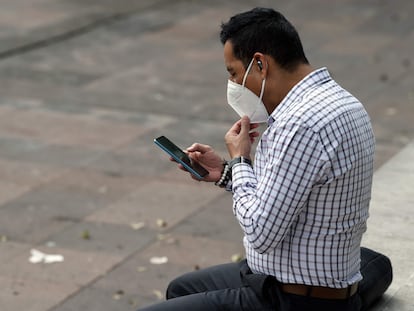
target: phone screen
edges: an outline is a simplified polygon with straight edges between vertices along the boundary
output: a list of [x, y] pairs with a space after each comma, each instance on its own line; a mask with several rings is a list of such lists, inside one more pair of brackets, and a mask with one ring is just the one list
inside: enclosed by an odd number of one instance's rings
[[161, 136], [153, 140], [154, 142], [171, 156], [178, 162], [182, 164], [187, 170], [199, 179], [201, 179], [207, 175], [208, 175], [208, 171], [196, 162], [192, 161], [191, 160], [186, 153], [164, 136]]

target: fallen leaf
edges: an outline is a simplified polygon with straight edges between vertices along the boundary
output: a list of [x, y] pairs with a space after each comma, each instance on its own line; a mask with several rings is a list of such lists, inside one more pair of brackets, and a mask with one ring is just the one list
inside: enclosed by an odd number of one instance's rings
[[91, 237], [89, 232], [88, 230], [84, 230], [82, 233], [81, 238], [82, 236], [82, 239], [86, 240], [90, 240]]
[[62, 262], [64, 261], [64, 257], [62, 255], [58, 254], [47, 254], [42, 252], [35, 249], [31, 249], [31, 255], [29, 258], [29, 262], [34, 263], [32, 264], [42, 263], [46, 263], [46, 264]]
[[138, 301], [135, 299], [130, 298], [129, 300], [128, 298], [128, 304], [135, 307], [138, 305]]
[[153, 290], [153, 293], [157, 298], [158, 299], [160, 300], [163, 299], [163, 293], [162, 295], [161, 291], [157, 290]]
[[44, 263], [48, 264], [49, 263], [53, 263], [62, 262], [64, 261], [64, 257], [62, 255], [58, 254], [49, 254], [51, 255], [46, 254], [44, 257]]
[[155, 265], [159, 265], [164, 264], [168, 262], [168, 257], [164, 256], [160, 257], [154, 257], [150, 258], [150, 263]]
[[165, 228], [167, 226], [167, 222], [165, 220], [161, 219], [157, 219], [156, 223], [159, 228]]
[[41, 252], [35, 249], [32, 249], [31, 252], [31, 257], [29, 258], [29, 262], [34, 263], [38, 263], [42, 262], [44, 257], [44, 253]]
[[133, 230], [139, 230], [145, 227], [145, 223], [143, 222], [139, 222], [137, 223], [131, 223], [130, 226], [131, 226]]
[[115, 300], [120, 300], [124, 294], [124, 291], [122, 290], [118, 290], [117, 292], [113, 294], [112, 298]]
[[147, 267], [141, 266], [137, 268], [137, 272], [141, 272], [139, 273], [147, 271], [149, 269]]
[[231, 261], [234, 263], [240, 262], [243, 258], [240, 254], [233, 254], [231, 257]]

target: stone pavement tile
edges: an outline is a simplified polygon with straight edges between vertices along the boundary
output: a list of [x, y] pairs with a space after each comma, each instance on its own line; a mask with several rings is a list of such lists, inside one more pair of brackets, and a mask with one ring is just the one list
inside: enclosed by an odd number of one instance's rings
[[396, 292], [394, 297], [391, 298], [386, 296], [381, 302], [372, 309], [372, 311], [389, 311], [393, 310], [404, 311], [410, 311], [414, 310], [414, 303], [412, 298], [414, 289], [413, 288], [413, 275], [409, 283], [403, 286]]
[[50, 236], [49, 239], [61, 247], [77, 250], [84, 252], [92, 252], [102, 254], [116, 254], [117, 256], [124, 257], [146, 246], [155, 239], [155, 232], [146, 228], [139, 230], [135, 230], [130, 226], [125, 226], [114, 224], [86, 222], [82, 222], [73, 225], [57, 233]]
[[[389, 45], [395, 38], [392, 34], [376, 33], [362, 34], [364, 33], [354, 33], [353, 35], [346, 38], [337, 38], [334, 40], [330, 41], [321, 47], [324, 51], [337, 55], [338, 58], [342, 55], [357, 55], [361, 57], [365, 57], [373, 55], [378, 51]], [[357, 49], [354, 47], [358, 47]]]
[[[193, 237], [188, 235], [171, 232], [165, 239], [158, 240], [140, 253], [140, 259], [136, 261], [139, 266], [146, 266], [152, 257], [160, 257], [164, 256], [168, 257], [168, 264], [185, 266], [190, 272], [194, 267], [203, 268], [218, 264], [231, 262], [233, 255], [243, 254], [244, 247], [239, 243], [212, 238], [200, 237]], [[146, 286], [143, 282], [141, 285]]]
[[[11, 262], [15, 257], [21, 255], [19, 254], [25, 253], [27, 254], [30, 247], [29, 245], [8, 240], [7, 236], [5, 241], [0, 242], [0, 260], [1, 266], [3, 266]], [[1, 236], [1, 231], [0, 234]]]
[[111, 177], [99, 175], [85, 171], [81, 172], [77, 171], [69, 174], [41, 185], [24, 193], [18, 197], [4, 204], [0, 209], [0, 219], [2, 234], [19, 241], [31, 242], [38, 243], [52, 234], [61, 230], [67, 226], [80, 221], [86, 216], [97, 210], [106, 206], [117, 199], [130, 190], [130, 188], [120, 189], [119, 186], [114, 187], [115, 181]]
[[[191, 180], [186, 183], [172, 183], [169, 181], [163, 181], [153, 181], [145, 185], [140, 187], [129, 195], [113, 204], [86, 217], [88, 222], [122, 224], [128, 226], [134, 223], [144, 223], [146, 227], [154, 229], [162, 229], [157, 223], [158, 218], [165, 223], [165, 229], [172, 228], [199, 209], [208, 208], [209, 203], [217, 196], [216, 190], [201, 184], [196, 183]], [[192, 194], [197, 193], [197, 196]]]
[[12, 200], [26, 192], [29, 191], [30, 187], [26, 185], [27, 186], [20, 185], [13, 183], [5, 181], [0, 180], [0, 205], [1, 205], [11, 200]]
[[[411, 251], [413, 243], [412, 238], [411, 240], [407, 240], [398, 236], [394, 236], [388, 232], [392, 230], [396, 228], [388, 229], [389, 224], [381, 224], [370, 220], [368, 227], [368, 232], [365, 234], [362, 245], [372, 248], [376, 251], [384, 254], [390, 258], [393, 268], [393, 281], [386, 293], [386, 297], [382, 303], [384, 303], [388, 300], [396, 296], [399, 289], [407, 284], [411, 284], [412, 280], [410, 279], [414, 270], [414, 265]], [[387, 231], [383, 229], [387, 227]], [[382, 228], [378, 227], [382, 225]]]
[[[242, 245], [242, 240], [243, 234], [238, 222], [233, 214], [232, 205], [232, 197], [231, 193], [224, 193], [208, 204], [210, 205], [206, 207], [182, 221], [172, 232], [175, 234], [187, 235], [195, 237], [215, 239], [223, 241], [228, 241]], [[215, 189], [218, 191], [224, 191], [221, 189]]]
[[[151, 54], [145, 57], [149, 50], [148, 46], [140, 45], [139, 51], [128, 51], [123, 55], [113, 55], [115, 51], [121, 52], [130, 46], [140, 36], [149, 32], [153, 29], [158, 31], [194, 14], [195, 10], [199, 9], [200, 4], [183, 3], [183, 1], [168, 2], [168, 9], [162, 10], [153, 9], [139, 11], [134, 14], [125, 15], [122, 19], [115, 19], [105, 24], [98, 25], [83, 35], [64, 41], [64, 45], [57, 42], [46, 49], [40, 49], [28, 52], [20, 56], [18, 60], [6, 59], [0, 66], [8, 69], [11, 76], [26, 72], [27, 74], [20, 75], [23, 80], [31, 77], [38, 77], [42, 80], [59, 84], [62, 82], [74, 85], [79, 85], [92, 81], [96, 78], [100, 78], [102, 74], [107, 73], [112, 75], [117, 71], [128, 68], [132, 65], [131, 61], [139, 55], [148, 60]], [[82, 4], [82, 13], [78, 12], [77, 16], [70, 17], [78, 19], [82, 25], [82, 15], [87, 14], [91, 7], [87, 4]], [[99, 5], [100, 10], [108, 10], [107, 6]], [[38, 30], [33, 32], [34, 37], [40, 36]], [[64, 28], [59, 24], [53, 26]], [[47, 28], [44, 32], [51, 32]], [[48, 5], [53, 7], [53, 2]], [[117, 61], [111, 61], [116, 57]], [[150, 5], [154, 6], [153, 0]], [[93, 35], [93, 40], [89, 39]]]
[[[13, 34], [23, 33], [26, 31], [36, 28], [44, 27], [51, 24], [54, 24], [68, 17], [68, 13], [60, 9], [51, 8], [45, 5], [46, 4], [44, 0], [31, 1], [31, 5], [29, 7], [23, 3], [15, 3], [12, 5], [7, 3], [7, 1], [1, 1], [3, 9], [0, 15], [1, 21], [1, 25], [10, 30], [13, 29]], [[16, 24], [16, 18], [17, 16], [20, 22]], [[24, 18], [29, 17], [31, 18]]]
[[92, 311], [106, 309], [110, 306], [109, 310], [135, 310], [139, 307], [164, 299], [165, 289], [167, 285], [173, 278], [186, 272], [192, 271], [193, 267], [189, 269], [184, 266], [172, 264], [157, 265], [153, 265], [148, 262], [143, 263], [135, 254], [122, 264], [115, 268], [106, 275], [78, 293], [76, 296], [70, 298], [62, 303], [56, 310], [62, 311], [69, 310], [82, 310], [86, 305], [88, 310]]
[[[91, 33], [83, 35], [61, 43], [56, 43], [49, 46], [45, 49], [34, 49], [16, 57], [4, 59], [0, 64], [0, 75], [4, 78], [10, 80], [16, 80], [30, 82], [34, 81], [39, 84], [52, 86], [83, 87], [97, 80], [103, 79], [108, 75], [117, 75], [117, 71], [121, 70], [126, 70], [134, 64], [134, 58], [128, 55], [132, 52], [137, 52], [144, 51], [143, 47], [140, 49], [135, 47], [136, 43], [131, 40], [112, 33], [105, 28], [100, 28]], [[113, 61], [113, 59], [119, 56], [123, 57]]]
[[74, 195], [82, 193], [89, 193], [91, 197], [89, 204], [96, 202], [97, 208], [102, 208], [119, 200], [146, 182], [138, 176], [117, 176], [94, 170], [93, 170], [87, 167], [80, 169], [71, 169], [66, 171], [65, 173], [54, 180], [52, 185], [45, 185], [45, 187], [59, 187], [70, 191], [74, 191]]
[[97, 170], [115, 176], [134, 176], [139, 177], [143, 180], [154, 177], [159, 178], [160, 174], [174, 167], [167, 154], [154, 144], [153, 139], [162, 135], [166, 135], [180, 147], [184, 149], [192, 144], [193, 142], [198, 141], [218, 146], [218, 150], [224, 154], [224, 144], [223, 137], [230, 124], [209, 124], [203, 121], [195, 122], [193, 127], [191, 124], [186, 126], [182, 123], [178, 123], [167, 117], [166, 122], [162, 123], [162, 117], [160, 124], [153, 123], [149, 120], [157, 121], [150, 116], [148, 121], [150, 129], [144, 134], [138, 136], [127, 144], [110, 152], [104, 153], [93, 161], [89, 162], [83, 166], [89, 169]]
[[[390, 52], [389, 47], [394, 43], [394, 37], [390, 36], [380, 35], [374, 33], [365, 35], [353, 35], [346, 38], [330, 42], [321, 48], [323, 55], [329, 54], [334, 55], [331, 62], [334, 63], [334, 67], [335, 79], [345, 88], [362, 100], [380, 90], [386, 85], [387, 81], [400, 76], [406, 70], [401, 66], [397, 66], [393, 63], [378, 60], [380, 57], [385, 58]], [[361, 81], [370, 81], [369, 87], [366, 83], [361, 83]], [[364, 46], [355, 50], [355, 46]], [[341, 69], [339, 63], [343, 66]]]
[[363, 240], [363, 244], [387, 255], [391, 260], [393, 267], [393, 282], [387, 292], [385, 297], [377, 307], [377, 310], [409, 310], [410, 302], [406, 301], [405, 293], [409, 292], [412, 297], [412, 279], [414, 274], [413, 249], [413, 238], [411, 233], [414, 221], [412, 214], [412, 207], [414, 203], [412, 196], [412, 190], [414, 167], [411, 160], [414, 155], [414, 144], [410, 143], [399, 153], [374, 173], [374, 179], [370, 212], [370, 217], [368, 221], [368, 230], [364, 236]]
[[[377, 123], [387, 124], [387, 128], [390, 129], [392, 134], [388, 133], [388, 135], [394, 134], [392, 130], [394, 129], [398, 129], [400, 133], [412, 134], [414, 129], [411, 121], [414, 114], [413, 105], [414, 107], [414, 79], [412, 76], [414, 70], [410, 70], [397, 80], [393, 81], [384, 87], [369, 98], [369, 103], [367, 106], [367, 111], [375, 117], [374, 125]], [[412, 139], [409, 139], [404, 143], [407, 144]], [[385, 134], [388, 132], [384, 130], [381, 134]]]
[[414, 117], [414, 81], [411, 70], [398, 81], [394, 81], [372, 96], [365, 101], [367, 110], [373, 119], [373, 127], [376, 138], [376, 167], [378, 167], [389, 159], [414, 138], [414, 126], [412, 121]]
[[[321, 47], [325, 44], [340, 37], [347, 38], [355, 29], [361, 21], [361, 19], [354, 18], [353, 22], [351, 23], [343, 17], [339, 21], [333, 16], [318, 17], [314, 16], [309, 18], [297, 17], [291, 18], [292, 24], [293, 22], [300, 35], [305, 52], [308, 55], [315, 55], [316, 58], [321, 53], [325, 53], [321, 59], [325, 58], [329, 55], [334, 56], [336, 60], [342, 61], [336, 55], [328, 53]], [[313, 57], [309, 59], [311, 61]], [[292, 14], [294, 17], [295, 13]]]
[[[144, 136], [143, 140], [146, 140], [145, 144], [138, 149], [133, 151], [124, 149], [115, 150], [110, 152], [105, 152], [101, 154], [92, 161], [81, 163], [78, 167], [99, 171], [111, 176], [126, 177], [139, 177], [144, 181], [155, 176], [160, 172], [160, 168], [153, 165], [156, 157], [160, 157], [163, 155], [159, 152], [155, 153], [147, 147], [153, 145], [153, 137]], [[168, 160], [163, 162], [164, 168], [169, 165]]]
[[48, 254], [62, 254], [64, 257], [64, 262], [51, 264], [35, 264], [29, 263], [30, 251], [29, 246], [26, 246], [26, 251], [14, 255], [13, 260], [0, 266], [0, 281], [3, 290], [0, 296], [2, 303], [2, 310], [18, 310], [23, 307], [36, 311], [42, 311], [47, 310], [58, 303], [76, 292], [84, 285], [103, 275], [122, 260], [122, 256], [111, 254], [102, 254], [90, 252], [82, 252], [56, 247], [50, 247], [40, 246], [39, 250]]
[[[226, 241], [205, 238], [193, 237], [186, 235], [172, 234], [168, 238], [159, 241], [153, 244], [135, 257], [135, 267], [145, 267], [149, 269], [140, 273], [136, 285], [136, 292], [142, 296], [150, 298], [153, 297], [153, 303], [160, 299], [154, 295], [154, 289], [161, 291], [161, 297], [163, 297], [168, 284], [172, 279], [184, 273], [193, 271], [194, 269], [203, 268], [219, 264], [230, 263], [233, 255], [240, 256], [243, 252], [243, 247], [239, 244]], [[168, 263], [159, 268], [152, 267], [149, 263], [150, 259], [154, 257], [162, 257], [165, 256], [168, 258]], [[168, 270], [168, 273], [163, 272]], [[138, 268], [135, 268], [132, 272]]]
[[[233, 243], [203, 238], [193, 238], [186, 235], [177, 235], [171, 234], [166, 239], [158, 241], [144, 250], [134, 255], [93, 284], [76, 295], [63, 302], [56, 310], [62, 311], [67, 310], [78, 310], [87, 305], [89, 311], [102, 310], [102, 306], [111, 306], [111, 310], [134, 310], [138, 307], [150, 304], [163, 299], [167, 285], [174, 277], [201, 267], [230, 262], [232, 255], [240, 253], [241, 248]], [[150, 258], [158, 256], [167, 256], [169, 260], [165, 265], [154, 265], [150, 263]], [[200, 247], [208, 251], [204, 253], [199, 252]]]
[[75, 168], [86, 164], [102, 155], [103, 151], [89, 148], [78, 148], [66, 146], [49, 145], [44, 143], [27, 139], [8, 138], [0, 137], [0, 157], [9, 160], [29, 162], [45, 164], [55, 167], [59, 167], [62, 169], [74, 167]]
[[[103, 153], [93, 161], [90, 161], [82, 166], [86, 168], [99, 171], [112, 176], [138, 178], [144, 181], [148, 181], [148, 178], [152, 178], [156, 176], [165, 169], [170, 167], [171, 163], [165, 153], [155, 146], [153, 140], [164, 132], [162, 128], [171, 122], [162, 123], [162, 117], [160, 124], [155, 123], [150, 126], [148, 131], [144, 134], [136, 137], [127, 144], [111, 151]], [[155, 162], [160, 165], [154, 165]]]
[[[3, 12], [2, 16], [2, 32], [0, 38], [3, 50], [5, 51], [55, 38], [55, 40], [61, 40], [66, 37], [70, 37], [80, 33], [88, 31], [96, 25], [102, 25], [122, 16], [126, 16], [137, 10], [144, 10], [154, 5], [156, 6], [162, 4], [166, 0], [143, 0], [138, 2], [134, 1], [102, 1], [64, 1], [34, 0], [29, 7], [26, 3], [12, 5], [8, 5], [7, 1], [2, 1]], [[18, 23], [15, 22], [17, 15], [20, 20], [26, 22]]]
[[106, 149], [115, 147], [124, 144], [132, 139], [136, 136], [145, 133], [146, 129], [136, 125], [97, 120], [94, 116], [86, 115], [65, 114], [48, 111], [17, 109], [13, 112], [9, 112], [5, 118], [1, 118], [0, 131], [4, 136], [29, 138], [50, 144]]
[[19, 57], [18, 65], [14, 65], [6, 61], [1, 64], [1, 76], [6, 77], [10, 80], [30, 81], [36, 81], [36, 83], [51, 87], [57, 85], [65, 85], [78, 87], [95, 80], [101, 76], [92, 72], [84, 73], [68, 69], [53, 70], [45, 68], [38, 68], [40, 67], [31, 68], [32, 66], [23, 64], [23, 62]]
[[84, 288], [75, 295], [60, 301], [54, 307], [41, 310], [58, 311], [75, 311], [79, 310], [98, 311], [106, 310], [117, 311], [135, 311], [141, 304], [146, 305], [152, 303], [153, 299], [144, 297], [137, 294], [124, 293], [119, 290], [107, 291], [103, 290], [92, 285]]
[[23, 206], [17, 205], [13, 205], [13, 203], [6, 203], [5, 206], [0, 208], [0, 234], [13, 241], [34, 244], [42, 242], [52, 234], [58, 232], [71, 224], [73, 220], [72, 219], [66, 220], [58, 220], [50, 219], [50, 215], [43, 218], [39, 217], [44, 211], [44, 207], [39, 211], [34, 208], [34, 205]]
[[65, 172], [64, 169], [59, 168], [46, 165], [30, 163], [30, 162], [15, 161], [11, 159], [4, 159], [0, 158], [0, 174], [3, 180], [17, 185], [33, 187], [47, 182], [59, 176]]
[[410, 1], [399, 0], [391, 2], [385, 1], [381, 3], [376, 3], [376, 5], [372, 5], [372, 7], [378, 7], [378, 11], [382, 14], [373, 14], [367, 18], [360, 28], [361, 32], [374, 32], [389, 33], [394, 35], [397, 34], [401, 37], [404, 37], [413, 30], [413, 21], [410, 14], [414, 9], [413, 3]]
[[[123, 123], [133, 125], [138, 125], [142, 128], [146, 129], [145, 135], [140, 136], [147, 136], [155, 131], [165, 127], [173, 123], [177, 123], [177, 118], [171, 117], [167, 115], [163, 115], [148, 113], [136, 113], [129, 111], [122, 111], [118, 109], [104, 109], [98, 107], [94, 109], [90, 109], [89, 113], [102, 120], [115, 122], [119, 124]], [[135, 143], [132, 140], [130, 144]]]
[[[133, 51], [131, 47], [126, 47], [127, 51], [120, 51], [122, 59], [131, 59], [128, 55], [122, 56], [126, 52], [132, 52], [127, 54], [135, 55], [145, 53], [142, 57], [134, 58], [136, 64], [130, 64], [126, 70], [118, 70], [117, 74], [95, 81], [87, 86], [88, 90], [118, 94], [126, 94], [137, 97], [137, 103], [142, 111], [163, 112], [167, 109], [179, 114], [193, 112], [205, 115], [210, 115], [218, 110], [211, 109], [211, 105], [223, 107], [225, 102], [226, 75], [222, 57], [222, 48], [219, 42], [217, 33], [219, 26], [219, 21], [215, 27], [216, 36], [212, 39], [210, 30], [203, 26], [202, 33], [189, 30], [195, 26], [189, 27], [188, 15], [186, 19], [178, 20], [170, 27], [157, 32], [135, 39], [137, 47], [151, 47], [141, 51]], [[190, 20], [198, 19], [200, 25], [204, 25], [201, 21], [210, 19], [214, 15], [222, 14], [219, 10], [202, 11]], [[206, 79], [205, 75], [199, 75], [207, 70], [208, 73], [215, 72], [217, 77], [221, 76], [223, 80], [217, 79]], [[214, 41], [213, 45], [198, 47], [201, 43], [205, 43], [203, 33], [208, 38], [208, 42]], [[181, 108], [184, 102], [190, 102], [194, 103], [183, 109]], [[220, 86], [223, 92], [219, 94], [211, 89], [216, 89]], [[183, 37], [183, 28], [189, 35]], [[184, 59], [186, 70], [182, 70]], [[189, 44], [183, 44], [183, 40], [187, 40]], [[139, 24], [134, 26], [139, 28]], [[148, 57], [144, 56], [149, 53]]]
[[55, 305], [77, 290], [77, 286], [73, 284], [63, 283], [59, 283], [51, 281], [33, 280], [25, 278], [18, 280], [0, 275], [0, 284], [2, 284], [2, 289], [0, 292], [0, 299], [2, 307], [2, 310], [6, 311], [25, 310], [23, 309], [34, 311], [43, 311], [48, 310]]
[[14, 257], [13, 261], [7, 265], [0, 266], [1, 275], [9, 278], [13, 282], [24, 282], [27, 280], [45, 282], [52, 282], [71, 285], [73, 287], [80, 287], [90, 282], [103, 275], [124, 258], [120, 255], [115, 253], [109, 254], [103, 254], [98, 252], [88, 251], [79, 251], [71, 249], [63, 248], [59, 245], [58, 247], [51, 247], [43, 246], [34, 248], [46, 254], [61, 254], [64, 258], [63, 262], [47, 264], [43, 263], [34, 264], [28, 261], [31, 256], [29, 247], [25, 253], [20, 253]]

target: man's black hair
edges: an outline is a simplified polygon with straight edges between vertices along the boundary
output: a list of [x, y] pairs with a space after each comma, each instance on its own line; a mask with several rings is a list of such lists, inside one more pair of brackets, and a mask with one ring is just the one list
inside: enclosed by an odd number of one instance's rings
[[304, 53], [301, 41], [297, 32], [293, 25], [280, 13], [270, 8], [253, 8], [255, 9], [235, 15], [226, 23], [222, 23], [221, 28], [220, 39], [223, 45], [229, 40], [232, 44], [235, 57], [241, 60], [246, 68], [251, 60], [255, 52], [271, 55], [279, 65], [286, 70], [291, 71], [295, 69], [297, 65], [303, 63], [308, 64], [308, 61]]

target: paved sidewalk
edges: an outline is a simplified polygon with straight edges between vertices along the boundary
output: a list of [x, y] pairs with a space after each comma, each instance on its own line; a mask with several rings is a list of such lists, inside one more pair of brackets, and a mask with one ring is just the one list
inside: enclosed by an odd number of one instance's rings
[[[377, 139], [376, 171], [370, 222], [364, 243], [389, 255], [394, 262], [395, 282], [375, 310], [414, 310], [410, 299], [413, 295], [413, 208], [414, 96], [414, 38], [413, 1], [301, 0], [279, 3], [268, 0], [219, 1], [161, 0], [0, 0], [0, 212], [0, 305], [2, 311], [133, 310], [162, 299], [168, 281], [181, 273], [228, 261], [243, 255], [240, 229], [232, 214], [230, 196], [214, 186], [195, 182], [179, 171], [152, 142], [158, 135], [166, 135], [183, 148], [196, 141], [212, 145], [225, 156], [223, 136], [237, 116], [225, 103], [226, 75], [218, 34], [220, 23], [236, 13], [258, 5], [274, 7], [284, 13], [299, 29], [309, 60], [315, 67], [327, 66], [336, 80], [362, 100], [371, 116]], [[30, 253], [34, 249], [49, 255], [63, 255], [63, 263], [32, 263], [43, 259]]]
[[402, 311], [409, 311], [414, 310], [414, 303], [412, 299], [414, 292], [413, 284], [414, 278], [414, 239], [413, 234], [414, 217], [413, 213], [414, 201], [414, 162], [414, 140], [375, 173], [374, 178], [370, 218], [368, 224], [368, 230], [363, 239], [363, 245], [370, 247], [389, 256], [393, 264], [393, 281], [384, 298], [376, 307], [375, 311], [395, 310]]

